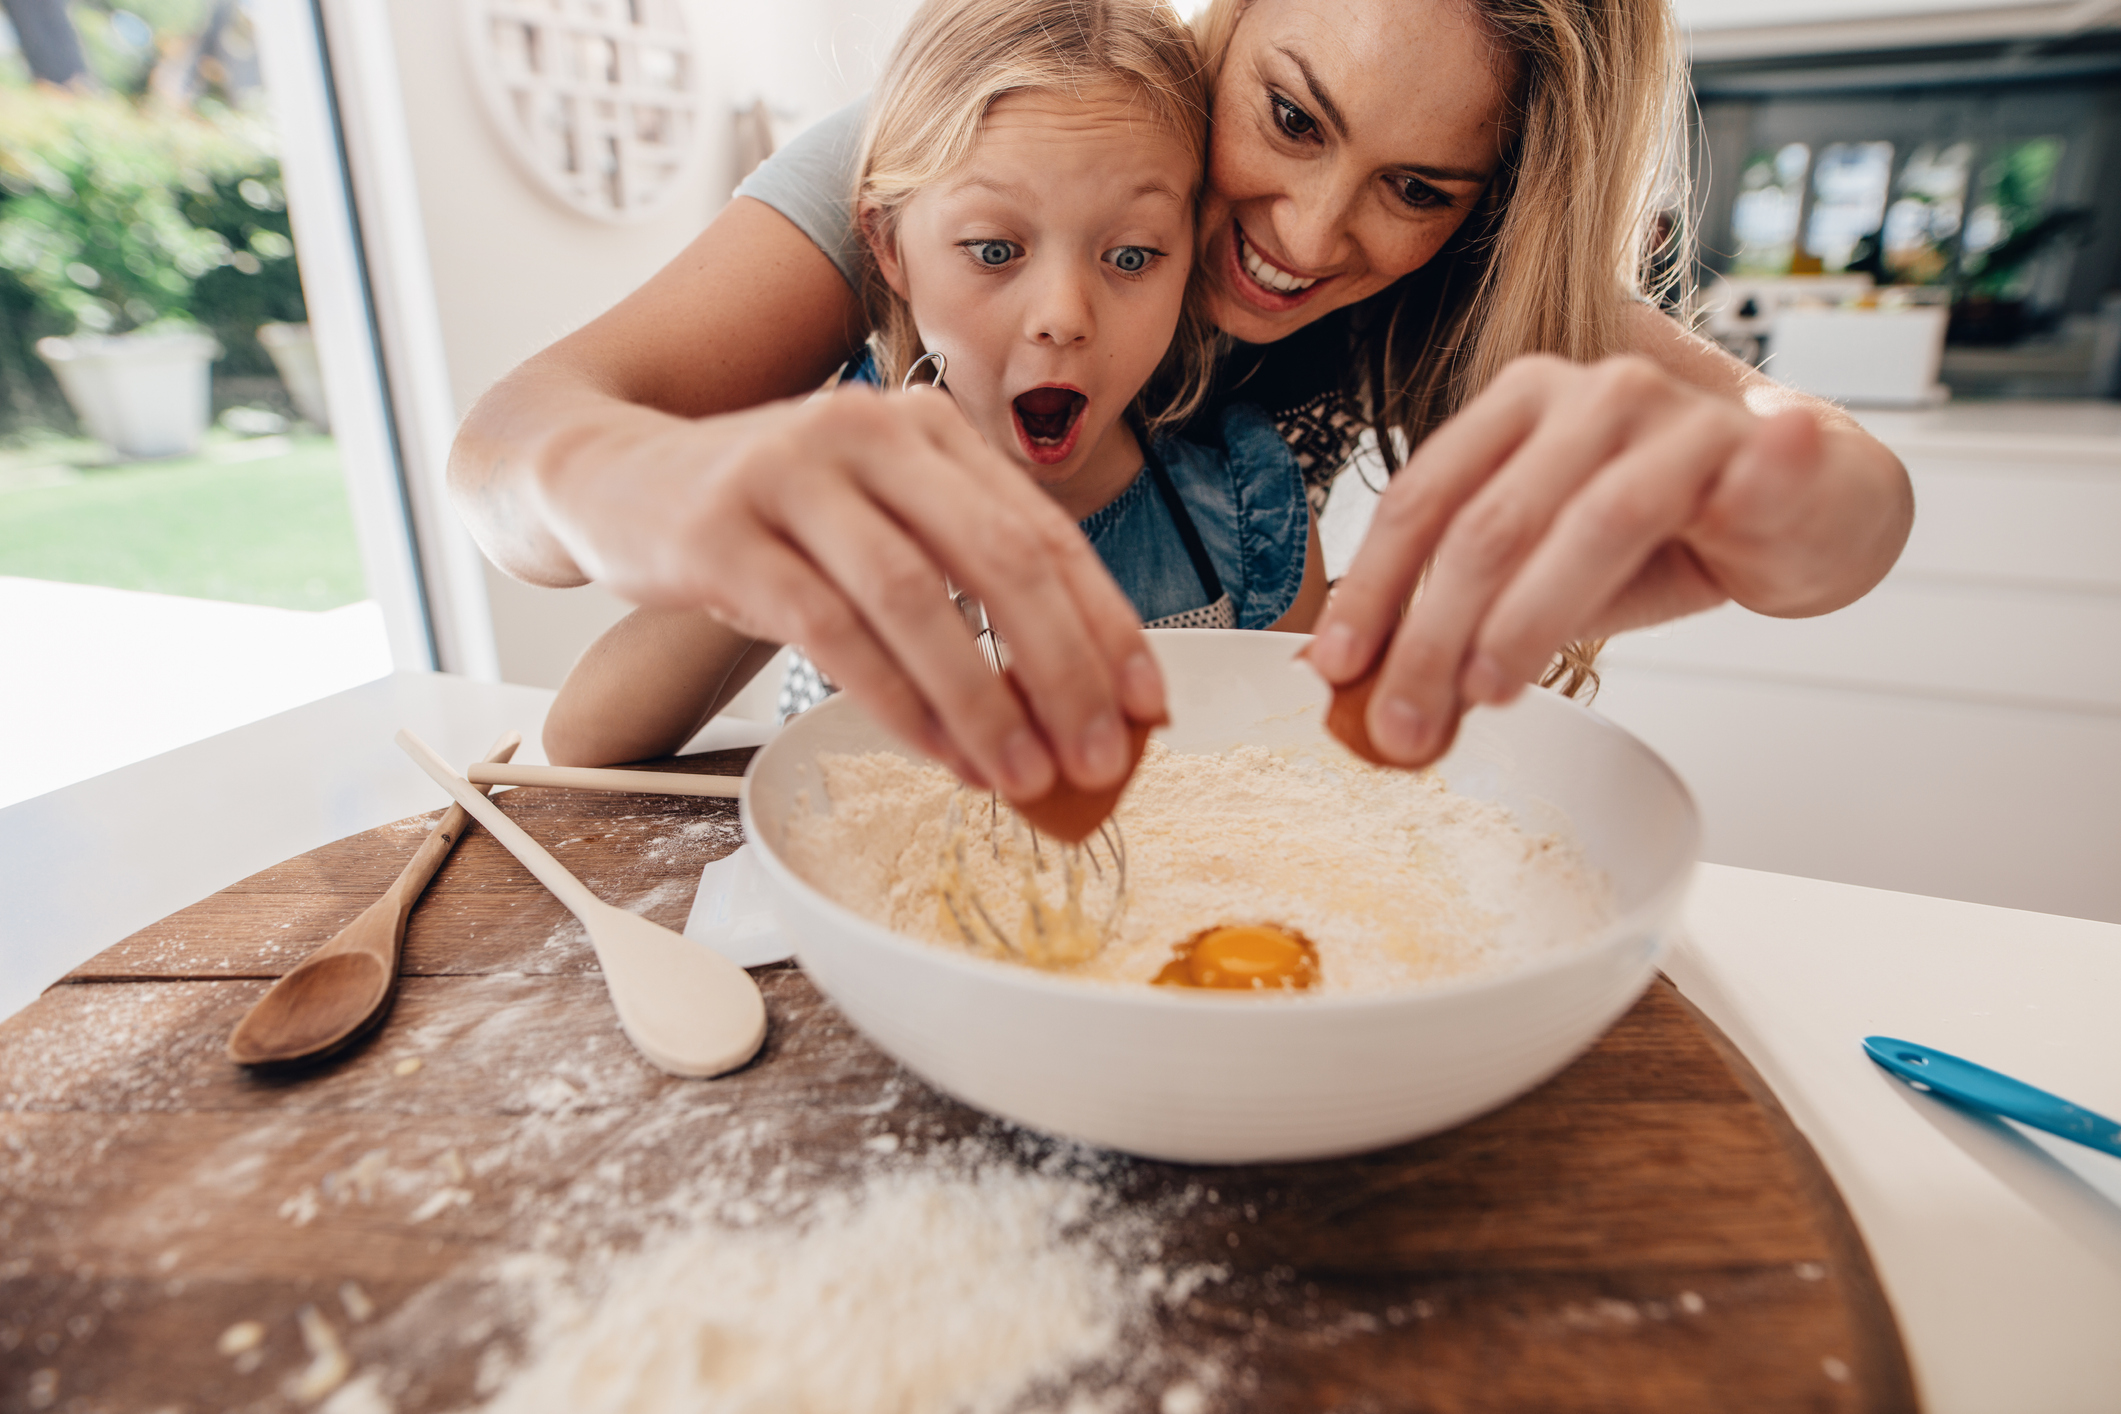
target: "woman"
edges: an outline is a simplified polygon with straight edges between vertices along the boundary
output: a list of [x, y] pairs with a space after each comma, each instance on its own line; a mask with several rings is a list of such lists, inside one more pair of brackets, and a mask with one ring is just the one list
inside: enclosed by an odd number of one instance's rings
[[[1778, 387], [1687, 333], [1638, 297], [1643, 235], [1680, 86], [1665, 0], [1215, 0], [1198, 25], [1216, 96], [1200, 242], [1211, 316], [1237, 342], [1223, 385], [1275, 413], [1327, 478], [1353, 424], [1368, 422], [1411, 449], [1321, 624], [1311, 663], [1337, 685], [1382, 664], [1367, 723], [1380, 751], [1410, 765], [1441, 753], [1466, 705], [1502, 701], [1545, 672], [1560, 646], [1735, 600], [1763, 614], [1808, 616], [1852, 602], [1885, 575], [1905, 539], [1913, 509], [1905, 472], [1887, 451], [1833, 408]], [[554, 586], [596, 579], [642, 604], [699, 609], [763, 645], [794, 641], [900, 734], [973, 780], [1033, 800], [1062, 772], [1087, 789], [1118, 780], [1126, 765], [1124, 721], [1159, 717], [1164, 693], [1131, 611], [1065, 514], [981, 443], [941, 396], [848, 393], [802, 402], [865, 337], [858, 298], [825, 249], [784, 211], [823, 231], [817, 213], [739, 196], [684, 254], [616, 309], [523, 365], [480, 401], [461, 431], [450, 470], [460, 505], [489, 556], [519, 578]], [[991, 679], [938, 584], [945, 577], [979, 595], [1013, 652], [1037, 722]], [[1069, 22], [1095, 23], [1095, 0], [1054, 0]]]

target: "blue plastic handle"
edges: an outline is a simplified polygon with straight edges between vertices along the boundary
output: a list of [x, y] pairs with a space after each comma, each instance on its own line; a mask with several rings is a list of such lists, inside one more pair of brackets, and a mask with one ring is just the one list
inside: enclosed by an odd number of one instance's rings
[[1884, 1036], [1871, 1036], [1864, 1039], [1865, 1050], [1877, 1064], [1914, 1086], [2117, 1156], [2121, 1156], [2121, 1124], [2011, 1077], [1932, 1048]]

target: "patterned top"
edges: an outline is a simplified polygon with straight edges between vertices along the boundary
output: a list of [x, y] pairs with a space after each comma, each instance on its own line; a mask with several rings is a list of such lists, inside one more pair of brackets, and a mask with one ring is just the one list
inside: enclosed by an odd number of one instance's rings
[[1322, 515], [1335, 480], [1355, 454], [1366, 427], [1353, 398], [1341, 389], [1322, 390], [1291, 406], [1261, 409], [1263, 415], [1269, 418], [1298, 466], [1311, 514]]

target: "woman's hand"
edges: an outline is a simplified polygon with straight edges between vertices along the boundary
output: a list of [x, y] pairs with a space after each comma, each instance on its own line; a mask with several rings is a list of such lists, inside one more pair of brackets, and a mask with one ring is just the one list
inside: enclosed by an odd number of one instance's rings
[[[807, 236], [773, 208], [740, 196], [677, 258], [622, 303], [505, 376], [468, 414], [452, 452], [449, 477], [456, 504], [487, 557], [509, 574], [537, 585], [574, 586], [593, 578], [639, 604], [674, 610], [706, 608], [746, 638], [797, 644], [903, 739], [1019, 801], [1043, 796], [1058, 769], [1086, 789], [1110, 784], [1125, 773], [1127, 738], [1120, 719], [1157, 720], [1164, 712], [1163, 686], [1132, 609], [1074, 525], [1027, 477], [988, 450], [942, 395], [882, 395], [858, 388], [799, 402], [859, 347], [867, 322], [851, 288]], [[985, 668], [970, 636], [943, 594], [944, 577], [982, 597], [1034, 705], [1036, 724]]]
[[[1034, 482], [985, 446], [947, 397], [923, 390], [889, 395], [858, 387], [697, 422], [630, 408], [566, 457], [550, 459], [537, 484], [545, 521], [580, 571], [634, 602], [667, 609], [702, 607], [744, 637], [801, 645], [820, 667], [905, 740], [941, 759], [967, 779], [1027, 801], [1046, 794], [1057, 768], [1082, 787], [1108, 786], [1126, 772], [1128, 740], [1123, 717], [1146, 722], [1163, 716], [1163, 688], [1134, 611], [1076, 527]], [[944, 588], [946, 579], [982, 599], [1039, 719], [1034, 723], [988, 669]]]
[[1419, 766], [1445, 752], [1468, 705], [1504, 702], [1542, 675], [1559, 647], [1736, 601], [1758, 612], [1789, 618], [1824, 613], [1859, 598], [1892, 567], [1912, 523], [1912, 493], [1899, 461], [1836, 409], [1774, 385], [1651, 314], [1662, 332], [1645, 340], [1647, 353], [1584, 366], [1537, 355], [1515, 361], [1456, 417], [1429, 436], [1387, 488], [1364, 544], [1328, 607], [1309, 661], [1336, 686], [1361, 678], [1384, 655], [1365, 721], [1373, 744], [1393, 761]]

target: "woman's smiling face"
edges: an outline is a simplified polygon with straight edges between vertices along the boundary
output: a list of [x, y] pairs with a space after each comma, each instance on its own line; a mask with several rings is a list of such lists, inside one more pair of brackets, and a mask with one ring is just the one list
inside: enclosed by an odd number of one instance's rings
[[1506, 105], [1513, 74], [1467, 0], [1253, 0], [1241, 13], [1217, 81], [1208, 180], [1200, 218], [1201, 272], [1211, 316], [1222, 330], [1247, 343], [1273, 342], [1331, 311], [1368, 297], [1429, 261], [1466, 219], [1500, 165], [1508, 135]]
[[1031, 90], [1007, 94], [989, 108], [976, 149], [962, 169], [903, 205], [891, 240], [875, 243], [883, 276], [910, 305], [923, 345], [948, 357], [947, 385], [962, 412], [991, 446], [1024, 467], [1070, 509], [1086, 515], [1132, 481], [1140, 458], [1120, 417], [1164, 356], [1180, 317], [1193, 248], [1193, 196], [1199, 167], [1185, 140], [1160, 125], [1132, 95], [1115, 87], [1065, 95]]

